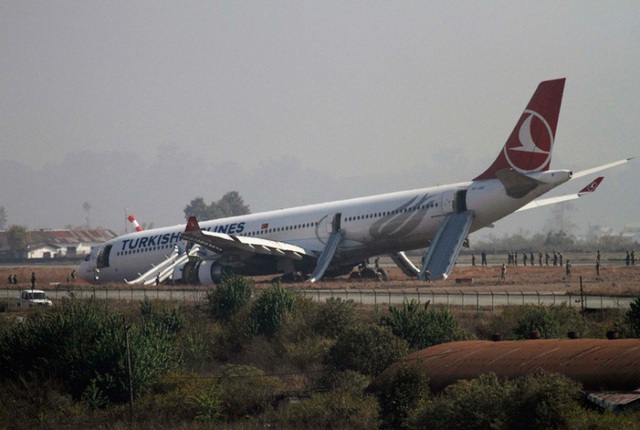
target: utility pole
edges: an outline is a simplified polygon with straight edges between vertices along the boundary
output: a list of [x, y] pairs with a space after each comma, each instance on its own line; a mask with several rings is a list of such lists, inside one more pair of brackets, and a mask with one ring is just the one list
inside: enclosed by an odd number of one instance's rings
[[123, 321], [125, 333], [125, 339], [126, 355], [128, 375], [129, 391], [129, 407], [130, 423], [133, 424], [133, 391], [132, 374], [131, 357], [130, 350], [129, 331], [131, 326], [127, 324], [123, 316]]

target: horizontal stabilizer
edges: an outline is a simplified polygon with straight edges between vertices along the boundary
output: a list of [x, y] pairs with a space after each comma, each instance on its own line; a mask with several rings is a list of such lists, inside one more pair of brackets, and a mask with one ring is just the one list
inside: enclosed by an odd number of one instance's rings
[[578, 172], [573, 173], [572, 180], [594, 173], [626, 163], [634, 159], [636, 157], [632, 157], [622, 160], [620, 160], [602, 165], [589, 169]]
[[537, 208], [551, 204], [555, 204], [572, 200], [579, 198], [587, 194], [594, 192], [603, 180], [603, 177], [598, 177], [578, 193], [535, 200], [515, 211], [518, 212], [530, 209]]

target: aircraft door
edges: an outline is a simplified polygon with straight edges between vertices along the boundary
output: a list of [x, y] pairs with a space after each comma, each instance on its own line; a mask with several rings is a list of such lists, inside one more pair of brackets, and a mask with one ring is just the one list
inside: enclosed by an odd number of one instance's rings
[[465, 188], [464, 190], [460, 190], [456, 192], [455, 197], [455, 211], [458, 212], [463, 212], [467, 210], [466, 201], [467, 191]]
[[99, 250], [96, 264], [97, 268], [100, 268], [109, 267], [109, 259], [112, 246], [113, 245], [108, 245]]
[[329, 215], [327, 216], [326, 227], [329, 234], [339, 231], [341, 228], [341, 213], [335, 213], [337, 214]]
[[466, 189], [460, 190], [444, 193], [442, 199], [442, 209], [443, 213], [459, 212], [463, 212], [467, 210], [466, 199], [467, 194], [467, 190]]
[[455, 208], [456, 199], [455, 197], [456, 193], [452, 191], [453, 192], [446, 192], [442, 194], [442, 198], [441, 205], [442, 213], [445, 214], [453, 212], [455, 212], [456, 206]]

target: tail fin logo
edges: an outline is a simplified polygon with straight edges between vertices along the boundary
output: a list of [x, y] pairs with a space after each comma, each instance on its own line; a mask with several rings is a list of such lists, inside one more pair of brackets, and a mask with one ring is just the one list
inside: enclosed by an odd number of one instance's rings
[[517, 139], [509, 139], [508, 144], [504, 148], [504, 154], [510, 166], [520, 172], [526, 172], [541, 171], [549, 164], [554, 140], [552, 128], [542, 115], [532, 110], [525, 110], [519, 122], [514, 131], [518, 130], [518, 135]]

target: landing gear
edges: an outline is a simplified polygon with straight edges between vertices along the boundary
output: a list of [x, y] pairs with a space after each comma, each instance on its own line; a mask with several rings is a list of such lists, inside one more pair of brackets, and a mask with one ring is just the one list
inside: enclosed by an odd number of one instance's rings
[[351, 273], [349, 277], [351, 279], [369, 279], [374, 280], [378, 282], [387, 281], [388, 277], [386, 270], [377, 266], [377, 263], [375, 268], [368, 267], [366, 262], [364, 262], [359, 265], [357, 270]]

